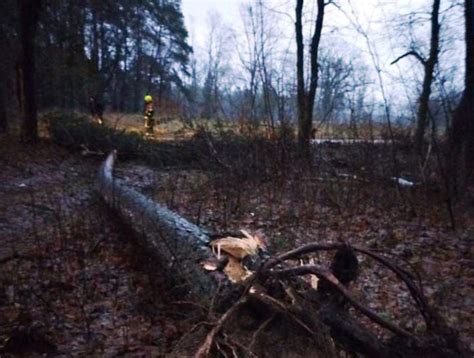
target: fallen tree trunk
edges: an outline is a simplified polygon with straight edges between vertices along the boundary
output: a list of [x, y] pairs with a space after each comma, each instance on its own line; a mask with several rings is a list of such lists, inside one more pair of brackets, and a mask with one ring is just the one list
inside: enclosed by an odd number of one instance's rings
[[[168, 265], [173, 276], [178, 277], [185, 283], [188, 292], [195, 299], [208, 305], [218, 311], [226, 310], [230, 307], [230, 313], [224, 314], [218, 322], [226, 323], [228, 316], [234, 323], [234, 333], [242, 339], [247, 338], [255, 350], [261, 349], [265, 352], [297, 352], [300, 356], [323, 357], [335, 357], [334, 346], [329, 335], [325, 329], [316, 329], [311, 337], [300, 327], [298, 318], [286, 319], [284, 312], [279, 314], [280, 318], [275, 319], [275, 325], [267, 328], [269, 335], [262, 335], [260, 345], [255, 342], [256, 334], [244, 328], [249, 320], [257, 325], [260, 320], [267, 320], [266, 311], [258, 301], [252, 299], [253, 304], [248, 304], [245, 294], [250, 288], [250, 283], [234, 284], [219, 270], [209, 272], [202, 267], [201, 263], [216, 260], [215, 256], [210, 248], [211, 236], [205, 231], [161, 205], [154, 202], [129, 186], [124, 181], [114, 177], [113, 171], [116, 154], [114, 150], [101, 166], [98, 177], [98, 190], [108, 205], [115, 210], [131, 227], [148, 249], [150, 255], [160, 261], [160, 265]], [[186, 342], [177, 345], [173, 353], [177, 356], [187, 356], [191, 355], [204, 356], [215, 353], [214, 339], [220, 328], [218, 324], [209, 334], [202, 350], [196, 351], [195, 337], [190, 334], [191, 347], [186, 349]], [[227, 342], [228, 337], [224, 339], [223, 345], [235, 353], [233, 345], [238, 343]], [[266, 339], [277, 340], [281, 345], [269, 344]], [[219, 290], [219, 283], [224, 283], [228, 290]], [[242, 307], [234, 308], [235, 302], [242, 302]], [[222, 294], [222, 300], [215, 298]], [[250, 317], [244, 313], [250, 311]]]
[[214, 258], [209, 246], [210, 238], [206, 232], [170, 210], [146, 197], [137, 191], [127, 186], [125, 182], [113, 176], [113, 169], [117, 151], [113, 151], [107, 158], [100, 168], [98, 179], [99, 192], [109, 206], [116, 210], [121, 216], [143, 240], [151, 256], [159, 260], [162, 266], [166, 266], [183, 284], [187, 292], [201, 301], [210, 301], [215, 293], [217, 286], [217, 281], [216, 277], [202, 269], [200, 262]]
[[[264, 260], [257, 264], [257, 269], [243, 279], [235, 281], [244, 284], [231, 284], [231, 276], [226, 277], [219, 269], [210, 272], [203, 268], [203, 262], [217, 261], [210, 246], [217, 246], [219, 253], [239, 238], [227, 237], [211, 242], [211, 237], [208, 233], [177, 214], [146, 197], [112, 175], [116, 152], [112, 152], [101, 167], [99, 174], [99, 191], [109, 206], [116, 210], [143, 240], [151, 256], [160, 261], [160, 265], [168, 268], [165, 273], [179, 278], [186, 290], [193, 298], [209, 305], [211, 319], [215, 320], [214, 311], [226, 311], [206, 335], [200, 348], [196, 351], [194, 335], [188, 336], [192, 346], [189, 350], [176, 346], [175, 356], [187, 356], [194, 353], [196, 357], [223, 355], [255, 355], [280, 356], [291, 355], [313, 357], [338, 357], [338, 350], [370, 357], [468, 357], [456, 330], [449, 327], [428, 302], [422, 290], [409, 273], [383, 256], [363, 248], [339, 243], [322, 244], [312, 243]], [[358, 300], [349, 290], [349, 284], [356, 280], [359, 268], [356, 254], [367, 256], [388, 268], [405, 284], [426, 325], [426, 332], [419, 336], [380, 316]], [[298, 261], [320, 251], [335, 251], [330, 269], [314, 264], [294, 264], [289, 261]], [[391, 338], [384, 339], [376, 334], [351, 312], [348, 307], [352, 307], [358, 312], [390, 333]], [[256, 251], [250, 244], [233, 246], [235, 258]], [[303, 278], [306, 274], [318, 277], [321, 282], [316, 289]], [[220, 281], [226, 283], [229, 289], [220, 300], [216, 300]], [[235, 339], [225, 333], [226, 329], [239, 338]], [[227, 249], [228, 263], [233, 250]]]

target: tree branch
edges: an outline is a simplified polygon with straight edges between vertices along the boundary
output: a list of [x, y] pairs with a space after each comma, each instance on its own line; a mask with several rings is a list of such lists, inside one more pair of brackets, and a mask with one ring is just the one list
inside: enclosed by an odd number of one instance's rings
[[[419, 287], [415, 283], [408, 272], [381, 255], [360, 247], [354, 246], [349, 246], [355, 251], [368, 256], [382, 264], [397, 275], [397, 277], [405, 283], [419, 310], [427, 324], [428, 330], [440, 324], [441, 322], [436, 314], [431, 308]], [[344, 247], [348, 244], [308, 244], [279, 255], [269, 260], [264, 266], [264, 270], [268, 270], [286, 260], [296, 259], [304, 255], [319, 251], [330, 251], [342, 249]]]
[[412, 50], [408, 52], [398, 57], [398, 58], [391, 62], [391, 66], [392, 65], [396, 63], [400, 60], [408, 56], [413, 56], [424, 66], [426, 66], [426, 61], [417, 51], [413, 50]]
[[211, 330], [206, 337], [205, 341], [203, 343], [199, 348], [195, 355], [196, 358], [201, 358], [208, 357], [215, 337], [219, 332], [222, 328], [225, 323], [247, 300], [247, 296], [243, 296], [224, 314], [222, 315]]
[[416, 341], [417, 339], [413, 334], [382, 318], [374, 312], [357, 301], [351, 294], [330, 271], [316, 265], [305, 265], [298, 267], [273, 271], [269, 274], [279, 277], [286, 277], [294, 275], [300, 275], [313, 274], [326, 281], [339, 291], [350, 303], [350, 304], [364, 315], [381, 326], [399, 335], [412, 339]]
[[11, 261], [16, 260], [23, 260], [32, 261], [38, 258], [39, 258], [39, 256], [31, 255], [24, 255], [16, 253], [13, 254], [13, 255], [5, 257], [0, 259], [0, 265], [6, 264]]

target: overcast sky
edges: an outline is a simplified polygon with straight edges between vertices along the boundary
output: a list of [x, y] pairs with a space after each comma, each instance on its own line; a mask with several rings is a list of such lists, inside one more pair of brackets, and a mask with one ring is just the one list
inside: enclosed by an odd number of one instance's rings
[[234, 24], [240, 21], [239, 12], [239, 6], [242, 1], [240, 0], [182, 0], [182, 9], [184, 14], [186, 26], [196, 45], [204, 45], [206, 34], [208, 32], [207, 27], [207, 22], [208, 14], [212, 12], [218, 12], [222, 17], [224, 23]]
[[[373, 47], [379, 56], [384, 79], [391, 97], [407, 96], [406, 85], [401, 86], [401, 82], [415, 82], [407, 87], [416, 95], [417, 86], [422, 76], [422, 70], [416, 60], [410, 58], [400, 61], [396, 66], [390, 65], [391, 61], [408, 49], [411, 36], [420, 44], [420, 52], [428, 52], [427, 48], [430, 28], [429, 21], [432, 0], [337, 0], [344, 13], [333, 6], [327, 6], [321, 47], [328, 51], [336, 51], [338, 56], [352, 57], [355, 61], [363, 62], [375, 72], [365, 39], [353, 29], [355, 20], [369, 36]], [[191, 43], [198, 57], [203, 54], [209, 31], [209, 14], [217, 13], [222, 24], [232, 29], [238, 34], [242, 32], [242, 19], [239, 11], [243, 3], [249, 3], [249, 0], [182, 0], [182, 8]], [[441, 45], [445, 51], [440, 59], [444, 74], [456, 67], [457, 81], [462, 81], [463, 45], [462, 41], [463, 25], [461, 9], [448, 12], [444, 11], [454, 0], [442, 0], [441, 15], [443, 30], [451, 37]], [[294, 44], [294, 12], [295, 0], [263, 0], [264, 6], [275, 11], [275, 26], [281, 35], [279, 46], [284, 48]], [[316, 13], [315, 0], [306, 0], [305, 7], [308, 23], [313, 24]], [[397, 25], [410, 19], [417, 21], [411, 32], [406, 26], [397, 29]], [[230, 55], [234, 60], [239, 57], [234, 53]], [[409, 13], [414, 13], [416, 17], [410, 18]], [[443, 19], [449, 15], [450, 19]]]
[[[241, 18], [239, 9], [242, 4], [252, 2], [248, 0], [182, 0], [182, 7], [185, 18], [186, 25], [189, 31], [194, 37], [195, 43], [200, 45], [204, 43], [208, 26], [208, 14], [215, 12], [219, 14], [223, 22], [234, 28], [241, 26]], [[367, 25], [369, 21], [374, 22], [386, 20], [398, 14], [402, 15], [408, 13], [413, 10], [428, 9], [432, 1], [430, 0], [353, 0], [352, 5], [356, 11], [362, 24]], [[266, 8], [273, 9], [281, 14], [281, 17], [286, 19], [287, 26], [289, 31], [293, 31], [293, 24], [295, 0], [263, 0], [263, 3]], [[345, 24], [342, 13], [332, 6], [328, 6], [325, 24]], [[306, 11], [310, 11], [314, 6], [315, 0], [306, 0], [305, 5]], [[342, 5], [349, 0], [337, 1]], [[396, 13], [392, 12], [396, 9]]]

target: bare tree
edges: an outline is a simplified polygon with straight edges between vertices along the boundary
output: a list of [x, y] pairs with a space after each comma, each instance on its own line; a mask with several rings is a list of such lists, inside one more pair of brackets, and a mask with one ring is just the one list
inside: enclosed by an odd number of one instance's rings
[[343, 114], [346, 103], [346, 98], [349, 92], [355, 89], [351, 88], [355, 75], [354, 67], [351, 62], [345, 60], [341, 57], [334, 56], [328, 53], [322, 53], [320, 56], [320, 71], [318, 89], [319, 87], [319, 94], [316, 100], [316, 114], [319, 120], [318, 127], [322, 126], [325, 123], [330, 125], [331, 119], [336, 119], [338, 113]]
[[273, 86], [268, 64], [269, 48], [269, 39], [271, 31], [268, 27], [268, 25], [265, 21], [266, 17], [263, 10], [264, 10], [262, 0], [258, 0], [257, 3], [259, 30], [258, 34], [259, 38], [259, 54], [258, 58], [259, 62], [259, 72], [263, 91], [265, 112], [272, 130], [274, 132], [274, 119], [271, 99]]
[[453, 118], [450, 139], [451, 158], [450, 162], [452, 166], [452, 174], [456, 176], [456, 182], [458, 189], [462, 189], [472, 174], [474, 167], [474, 113], [473, 109], [474, 97], [474, 7], [473, 0], [465, 0], [465, 36], [466, 48], [465, 67], [465, 86], [460, 103], [456, 109]]
[[394, 176], [398, 176], [399, 171], [398, 164], [397, 154], [394, 137], [392, 121], [391, 109], [389, 103], [386, 87], [382, 73], [383, 73], [383, 68], [377, 47], [371, 40], [367, 31], [362, 27], [351, 1], [349, 0], [349, 6], [351, 13], [349, 16], [341, 7], [337, 7], [347, 18], [358, 33], [364, 38], [370, 58], [376, 72], [377, 80], [380, 91], [383, 101], [383, 105], [389, 136], [391, 142], [392, 172]]
[[37, 112], [35, 79], [35, 57], [34, 44], [41, 4], [41, 0], [18, 0], [20, 15], [20, 33], [21, 51], [18, 69], [18, 75], [20, 107], [22, 120], [21, 135], [23, 141], [28, 142], [36, 142], [38, 138]]
[[275, 86], [277, 72], [274, 68], [274, 46], [280, 37], [276, 32], [274, 13], [266, 8], [262, 0], [253, 0], [241, 7], [241, 14], [243, 22], [246, 47], [245, 53], [239, 50], [239, 56], [245, 70], [249, 76], [248, 85], [248, 96], [250, 100], [250, 110], [251, 118], [255, 121], [257, 114], [257, 110], [260, 104], [259, 101], [261, 95], [262, 118], [265, 119], [265, 123], [274, 133], [276, 120], [275, 116], [276, 112], [275, 107], [279, 110], [278, 95]]
[[297, 57], [297, 96], [298, 118], [298, 141], [301, 154], [309, 157], [310, 153], [310, 142], [314, 103], [315, 96], [318, 82], [318, 68], [319, 70], [318, 59], [319, 45], [323, 26], [324, 14], [326, 3], [322, 0], [317, 0], [318, 11], [314, 31], [312, 37], [310, 49], [310, 64], [309, 87], [305, 86], [304, 65], [304, 53], [303, 32], [302, 17], [304, 0], [297, 0], [295, 29], [296, 31]]
[[240, 50], [239, 53], [240, 60], [245, 70], [248, 74], [248, 90], [246, 91], [245, 100], [248, 110], [250, 121], [255, 124], [257, 118], [256, 109], [258, 86], [257, 76], [258, 62], [258, 57], [257, 28], [255, 20], [253, 7], [250, 2], [241, 8], [241, 14], [246, 42], [247, 47], [245, 56]]
[[208, 23], [209, 33], [206, 45], [207, 58], [205, 79], [203, 86], [203, 111], [201, 115], [208, 118], [214, 118], [219, 121], [224, 113], [222, 101], [222, 93], [223, 81], [226, 77], [228, 66], [228, 59], [227, 55], [230, 51], [229, 48], [231, 40], [231, 30], [222, 23], [218, 13], [208, 13]]
[[433, 3], [431, 15], [431, 33], [429, 57], [426, 59], [413, 48], [408, 52], [402, 55], [391, 63], [394, 64], [404, 57], [411, 56], [415, 57], [424, 67], [424, 76], [421, 94], [418, 101], [419, 103], [417, 117], [417, 125], [415, 135], [415, 147], [418, 154], [422, 155], [422, 149], [424, 134], [428, 121], [429, 103], [435, 67], [438, 61], [440, 24], [439, 20], [440, 0], [434, 0]]

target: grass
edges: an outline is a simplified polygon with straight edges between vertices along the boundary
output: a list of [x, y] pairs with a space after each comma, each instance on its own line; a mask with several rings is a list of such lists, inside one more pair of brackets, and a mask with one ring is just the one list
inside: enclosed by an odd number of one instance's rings
[[[233, 133], [239, 135], [247, 135], [252, 133], [258, 135], [267, 136], [271, 136], [271, 129], [263, 123], [251, 124], [245, 121], [236, 121], [220, 120], [213, 118], [202, 118], [184, 119], [180, 116], [163, 114], [158, 113], [155, 117], [156, 123], [155, 130], [157, 138], [161, 140], [178, 140], [191, 138], [198, 132], [203, 130], [214, 135], [225, 133]], [[385, 123], [372, 122], [366, 121], [353, 126], [349, 123], [320, 123], [316, 120], [312, 126], [318, 129], [317, 138], [324, 139], [337, 138], [384, 139], [390, 138], [390, 134]], [[104, 117], [108, 126], [118, 130], [124, 130], [131, 133], [144, 134], [144, 120], [142, 114], [135, 114], [115, 112], [107, 112]], [[411, 126], [405, 126], [392, 124], [394, 137], [398, 139], [406, 139], [412, 131]], [[276, 133], [281, 133], [282, 129], [278, 123], [275, 128]], [[293, 127], [291, 131], [294, 138], [297, 133], [296, 127]]]

